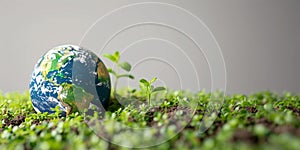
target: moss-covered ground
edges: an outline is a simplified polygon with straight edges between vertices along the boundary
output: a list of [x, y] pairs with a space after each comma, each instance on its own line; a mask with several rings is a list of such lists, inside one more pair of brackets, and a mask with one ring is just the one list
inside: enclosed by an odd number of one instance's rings
[[[170, 134], [170, 130], [162, 128], [174, 114], [181, 116], [178, 112], [186, 110], [180, 104], [188, 99], [194, 99], [199, 103], [190, 120], [186, 122], [183, 129], [171, 139], [156, 146], [152, 147], [148, 147], [148, 149], [251, 149], [300, 149], [300, 96], [286, 92], [280, 95], [268, 91], [249, 95], [243, 95], [237, 94], [225, 97], [224, 102], [212, 125], [203, 133], [198, 133], [200, 124], [207, 105], [210, 100], [211, 93], [206, 93], [202, 91], [194, 94], [186, 92], [173, 92], [169, 93], [163, 103], [158, 105], [141, 109], [132, 105], [122, 106], [112, 102], [105, 116], [104, 126], [112, 129], [117, 128], [116, 124], [112, 126], [111, 121], [120, 122], [132, 127], [140, 127], [142, 128], [150, 126], [155, 130], [161, 134]], [[81, 149], [129, 149], [108, 142], [97, 136], [84, 122], [84, 116], [79, 113], [73, 113], [66, 117], [59, 117], [59, 114], [36, 113], [32, 107], [30, 97], [28, 93], [9, 93], [5, 94], [0, 94], [0, 149]], [[120, 138], [129, 142], [137, 143], [142, 142], [141, 138], [131, 139], [127, 137]], [[154, 133], [150, 138], [156, 138], [157, 134]]]

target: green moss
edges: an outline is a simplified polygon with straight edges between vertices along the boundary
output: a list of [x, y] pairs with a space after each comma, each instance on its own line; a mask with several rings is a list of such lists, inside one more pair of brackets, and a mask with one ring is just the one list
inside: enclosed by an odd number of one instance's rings
[[[115, 100], [111, 100], [111, 106], [105, 115], [104, 128], [110, 132], [121, 132], [118, 122], [135, 128], [152, 126], [150, 136], [143, 138], [155, 139], [158, 133], [162, 134], [176, 136], [166, 142], [148, 149], [298, 149], [300, 146], [300, 96], [292, 93], [285, 93], [281, 96], [271, 92], [262, 92], [249, 95], [243, 95], [237, 94], [225, 97], [224, 102], [216, 119], [210, 127], [204, 132], [200, 133], [202, 120], [211, 95], [221, 95], [217, 93], [206, 93], [202, 91], [194, 94], [183, 91], [169, 92], [165, 100], [160, 105], [149, 108], [145, 105], [135, 107], [132, 105], [122, 106]], [[56, 114], [38, 113], [34, 112], [31, 103], [28, 92], [21, 94], [16, 92], [6, 94], [0, 93], [0, 136], [0, 149], [113, 149], [127, 149], [107, 142], [95, 135], [93, 131], [84, 123], [84, 116], [75, 111], [64, 118], [59, 118]], [[178, 126], [166, 127], [170, 116], [174, 117], [183, 115], [182, 110], [191, 101], [197, 101], [198, 105], [190, 122], [180, 122], [186, 126], [180, 133], [173, 132]], [[122, 134], [116, 134], [112, 139], [124, 141], [133, 145], [141, 142], [145, 139], [139, 138], [133, 138], [129, 132]], [[145, 102], [140, 96], [138, 91], [129, 98], [135, 97], [131, 101], [136, 101]]]

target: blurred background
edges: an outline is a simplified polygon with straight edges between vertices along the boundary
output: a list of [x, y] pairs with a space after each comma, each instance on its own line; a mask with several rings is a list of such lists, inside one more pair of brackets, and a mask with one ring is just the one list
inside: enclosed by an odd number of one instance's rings
[[[25, 1], [4, 0], [0, 2], [0, 52], [0, 90], [4, 92], [18, 91], [22, 92], [27, 90], [33, 68], [39, 58], [50, 49], [56, 46], [66, 44], [80, 45], [93, 51], [103, 60], [108, 67], [114, 67], [101, 56], [104, 53], [111, 53], [116, 50], [121, 51], [123, 60], [129, 61], [133, 66], [132, 72], [137, 78], [144, 77], [149, 78], [156, 76], [160, 79], [158, 84], [164, 84], [173, 89], [186, 89], [194, 91], [205, 89], [209, 91], [212, 87], [212, 78], [209, 66], [211, 59], [208, 61], [205, 54], [209, 49], [199, 49], [192, 40], [182, 33], [168, 27], [150, 24], [146, 24], [129, 28], [117, 34], [113, 39], [106, 43], [113, 34], [117, 32], [119, 28], [136, 20], [152, 21], [158, 18], [172, 23], [182, 25], [182, 30], [191, 30], [201, 34], [199, 30], [203, 25], [195, 23], [190, 14], [182, 13], [186, 10], [198, 17], [209, 29], [214, 36], [220, 47], [226, 66], [226, 89], [226, 93], [242, 93], [247, 94], [258, 91], [267, 90], [278, 92], [289, 91], [299, 93], [300, 89], [300, 51], [299, 47], [300, 39], [300, 0], [294, 0], [229, 0], [225, 1], [207, 0], [159, 0], [150, 2], [160, 2], [172, 4], [184, 8], [172, 13], [174, 7], [142, 5], [109, 13], [117, 8], [134, 3], [147, 2], [142, 0], [106, 1], [102, 0], [92, 1], [83, 1], [59, 0], [47, 1], [29, 0]], [[138, 83], [131, 81], [122, 81], [123, 85], [129, 84], [133, 86]], [[108, 13], [107, 18], [98, 19]], [[153, 9], [152, 14], [146, 11]], [[216, 57], [217, 61], [222, 57]]]

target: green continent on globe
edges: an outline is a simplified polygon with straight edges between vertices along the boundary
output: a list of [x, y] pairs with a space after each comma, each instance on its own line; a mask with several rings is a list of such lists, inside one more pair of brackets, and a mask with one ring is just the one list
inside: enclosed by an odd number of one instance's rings
[[110, 78], [107, 69], [103, 63], [95, 54], [88, 50], [86, 50], [77, 46], [69, 45], [65, 45], [54, 48], [47, 52], [37, 63], [33, 72], [30, 84], [30, 91], [33, 107], [38, 112], [47, 112], [52, 113], [54, 108], [57, 106], [67, 115], [72, 112], [82, 111], [92, 106], [107, 108], [110, 92]]
[[82, 88], [78, 86], [70, 84], [63, 84], [62, 86], [63, 88], [61, 92], [61, 93], [58, 94], [58, 97], [61, 101], [63, 106], [65, 106], [67, 111], [66, 111], [68, 115], [71, 112], [76, 112], [83, 109], [88, 108], [89, 105], [94, 98], [94, 96], [90, 93], [87, 92]]

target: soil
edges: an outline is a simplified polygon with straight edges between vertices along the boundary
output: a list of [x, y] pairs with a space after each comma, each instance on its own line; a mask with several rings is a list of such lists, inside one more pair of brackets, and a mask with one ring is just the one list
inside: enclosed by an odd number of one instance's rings
[[288, 106], [287, 109], [289, 109], [293, 111], [297, 116], [300, 116], [300, 108], [292, 107], [293, 106]]
[[17, 126], [21, 124], [21, 123], [25, 121], [26, 116], [21, 114], [22, 115], [19, 115], [15, 116], [11, 121], [9, 118], [5, 118], [4, 121], [5, 125], [4, 123], [4, 127], [7, 126], [12, 125], [13, 126]]
[[268, 128], [272, 128], [276, 125], [270, 121], [266, 118], [260, 118], [256, 120], [255, 123], [256, 124], [261, 124]]
[[235, 142], [241, 141], [250, 143], [255, 144], [253, 143], [258, 143], [259, 140], [258, 137], [253, 134], [247, 130], [245, 129], [237, 129], [231, 139], [234, 143]]
[[190, 120], [192, 116], [192, 111], [194, 111], [190, 108], [176, 105], [174, 106], [172, 106], [166, 109], [162, 107], [157, 106], [150, 109], [146, 114], [147, 117], [148, 115], [148, 120], [147, 125], [152, 127], [157, 125], [157, 121], [154, 121], [155, 113], [157, 112], [166, 113], [168, 115], [168, 119], [170, 122], [170, 124], [174, 124], [177, 125], [175, 121], [180, 119], [176, 119], [176, 112], [181, 111], [182, 111], [182, 114], [180, 118], [181, 119], [183, 118], [187, 120], [185, 121], [190, 121]]
[[300, 128], [297, 128], [293, 126], [289, 125], [284, 125], [280, 126], [277, 126], [271, 129], [272, 131], [273, 132], [277, 134], [289, 133], [291, 134], [299, 137], [300, 135]]
[[147, 117], [148, 115], [148, 119], [147, 124], [149, 126], [154, 126], [152, 125], [156, 124], [154, 120], [153, 121], [155, 114], [155, 112], [159, 111], [159, 107], [154, 107], [150, 109], [146, 114]]
[[37, 125], [41, 124], [39, 120], [33, 120], [32, 123], [33, 124]]
[[254, 107], [250, 107], [248, 106], [244, 108], [250, 113], [257, 113], [258, 109], [257, 111], [257, 108]]
[[295, 136], [300, 136], [300, 128], [294, 127], [296, 126], [288, 125], [277, 125], [268, 120], [269, 119], [264, 118], [256, 119], [252, 118], [248, 118], [249, 124], [253, 125], [254, 124], [261, 124], [263, 125], [273, 133], [278, 134], [287, 133], [291, 134]]
[[[247, 106], [245, 107], [241, 107], [244, 109], [248, 112], [251, 113], [257, 113], [258, 111], [256, 107]], [[232, 107], [231, 111], [235, 111], [235, 109], [239, 106], [236, 106]], [[239, 111], [242, 110], [241, 108]]]

